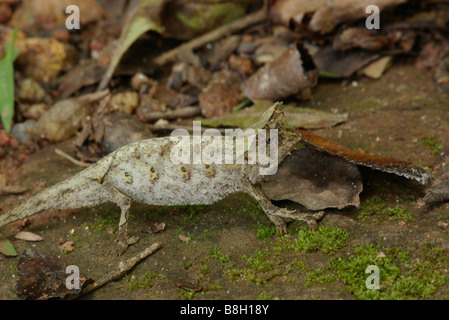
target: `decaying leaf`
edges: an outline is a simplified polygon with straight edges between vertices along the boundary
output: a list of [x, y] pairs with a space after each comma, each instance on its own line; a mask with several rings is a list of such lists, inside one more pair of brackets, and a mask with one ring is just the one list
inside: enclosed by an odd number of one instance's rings
[[74, 242], [72, 241], [67, 241], [63, 243], [60, 247], [61, 250], [65, 252], [70, 252], [74, 251], [75, 247], [74, 246]]
[[78, 65], [74, 68], [58, 79], [59, 83], [59, 87], [58, 92], [59, 99], [65, 99], [73, 95], [77, 91], [83, 87], [96, 84], [100, 81], [104, 73], [104, 69], [95, 62], [88, 62], [83, 64]]
[[[278, 0], [271, 6], [270, 13], [270, 17], [275, 23], [279, 23], [288, 26], [292, 20], [297, 24], [303, 24], [310, 30], [324, 34], [333, 31], [336, 26], [343, 23], [350, 23], [368, 16], [365, 9], [370, 5], [374, 5], [378, 6], [381, 12], [385, 9], [394, 7], [402, 3], [406, 2], [406, 0], [342, 0], [336, 1], [316, 0], [312, 1], [308, 0]], [[311, 16], [311, 19], [303, 19], [307, 16]]]
[[238, 105], [240, 101], [240, 91], [239, 89], [241, 81], [241, 76], [237, 73], [226, 69], [219, 72], [215, 73], [213, 78], [207, 86], [202, 91], [199, 96], [199, 105], [203, 115], [207, 118], [218, 117], [231, 113], [232, 109]]
[[359, 27], [361, 28], [349, 28], [345, 29], [341, 32], [336, 35], [333, 42], [333, 48], [340, 51], [345, 51], [350, 49], [357, 48], [370, 51], [383, 49], [390, 44], [390, 38], [385, 34], [374, 32], [365, 28]]
[[[152, 138], [153, 136], [151, 132], [144, 124], [134, 117], [122, 112], [112, 112], [112, 113], [105, 115], [101, 120], [104, 127], [104, 131], [101, 143], [108, 152], [111, 152], [127, 144], [141, 140]], [[93, 130], [98, 131], [98, 127]]]
[[309, 24], [309, 28], [313, 31], [322, 33], [323, 34], [333, 31], [336, 26], [342, 23], [349, 23], [359, 19], [367, 17], [366, 8], [371, 5], [375, 5], [378, 6], [381, 12], [387, 8], [392, 8], [408, 0], [340, 0], [338, 1], [327, 1], [325, 6], [318, 9], [314, 14]]
[[344, 160], [328, 156], [314, 150], [303, 147], [303, 148], [293, 151], [280, 165], [276, 174], [272, 176], [266, 176], [262, 184], [262, 189], [269, 199], [274, 200], [290, 200], [300, 204], [311, 210], [322, 210], [328, 208], [336, 208], [341, 209], [348, 206], [358, 206], [360, 203], [359, 195], [363, 190], [362, 178], [357, 166]]
[[[330, 127], [343, 122], [347, 121], [347, 114], [335, 114], [308, 108], [301, 108], [289, 105], [285, 105], [284, 108], [285, 112], [285, 116], [289, 124], [297, 128], [314, 129]], [[202, 125], [210, 127], [237, 127], [244, 128], [248, 127], [257, 121], [266, 109], [273, 104], [271, 101], [257, 101], [254, 105], [241, 111], [237, 111], [223, 117], [210, 119], [202, 119]]]
[[317, 51], [313, 56], [315, 62], [319, 71], [344, 77], [348, 77], [357, 71], [366, 66], [370, 63], [382, 57], [378, 52], [371, 52], [359, 50], [353, 50], [348, 52], [344, 52], [336, 50], [331, 46], [326, 46]]
[[437, 202], [441, 202], [449, 200], [449, 146], [444, 149], [444, 150], [440, 156], [438, 161], [433, 167], [432, 174], [432, 178], [428, 186], [425, 191], [425, 196], [421, 199], [418, 200], [418, 204], [421, 206], [431, 203]]
[[299, 93], [303, 90], [310, 88], [316, 85], [318, 73], [313, 61], [306, 49], [296, 46], [292, 46], [276, 59], [270, 63], [266, 64], [250, 77], [242, 83], [241, 88], [245, 96], [253, 100], [269, 100], [273, 101], [280, 100]]
[[94, 281], [79, 274], [79, 289], [67, 289], [66, 282], [73, 272], [66, 273], [68, 265], [64, 262], [52, 256], [41, 254], [31, 249], [26, 249], [21, 257], [17, 267], [20, 277], [17, 283], [17, 290], [20, 297], [26, 300], [39, 300], [60, 299], [71, 300], [77, 298], [80, 294], [83, 288]]
[[301, 130], [297, 130], [302, 136], [304, 144], [326, 154], [344, 159], [354, 164], [364, 166], [376, 170], [393, 174], [418, 181], [422, 184], [426, 184], [430, 178], [430, 174], [425, 169], [408, 162], [378, 156], [356, 153], [332, 141], [328, 140], [306, 131]]

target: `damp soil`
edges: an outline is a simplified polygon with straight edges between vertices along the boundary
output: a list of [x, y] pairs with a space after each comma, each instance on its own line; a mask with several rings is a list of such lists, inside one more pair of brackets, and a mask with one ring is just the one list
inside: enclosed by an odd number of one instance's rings
[[[33, 217], [31, 225], [25, 230], [41, 235], [45, 241], [33, 243], [13, 239], [17, 223], [2, 228], [2, 234], [11, 240], [20, 255], [12, 258], [0, 255], [0, 299], [19, 299], [16, 290], [17, 266], [21, 253], [27, 248], [58, 257], [68, 264], [77, 265], [83, 275], [96, 280], [117, 268], [121, 260], [132, 257], [157, 241], [164, 243], [162, 249], [138, 264], [127, 276], [83, 297], [82, 299], [312, 299], [356, 299], [371, 298], [353, 287], [351, 281], [341, 276], [332, 261], [356, 257], [358, 253], [353, 248], [374, 244], [379, 253], [406, 252], [414, 258], [409, 264], [424, 262], [429, 256], [429, 249], [440, 252], [439, 261], [437, 284], [428, 292], [403, 292], [404, 298], [447, 299], [449, 295], [448, 269], [446, 262], [449, 250], [449, 204], [440, 204], [419, 208], [416, 202], [423, 195], [424, 187], [416, 182], [392, 175], [361, 168], [364, 181], [364, 189], [361, 195], [362, 207], [326, 211], [326, 216], [319, 222], [319, 229], [329, 225], [347, 235], [334, 241], [338, 246], [329, 249], [325, 243], [311, 248], [297, 246], [299, 234], [305, 232], [305, 226], [299, 222], [290, 222], [287, 235], [275, 235], [271, 224], [253, 199], [243, 194], [236, 194], [211, 206], [158, 207], [134, 204], [131, 211], [129, 234], [141, 237], [140, 241], [128, 249], [124, 256], [117, 258], [112, 253], [116, 247], [117, 227], [120, 211], [111, 203], [88, 209], [50, 212]], [[412, 162], [430, 169], [449, 134], [449, 96], [436, 88], [432, 72], [424, 72], [407, 63], [397, 63], [379, 80], [361, 78], [346, 80], [324, 80], [313, 90], [313, 99], [300, 105], [326, 111], [349, 113], [348, 121], [335, 127], [314, 131], [319, 135], [337, 142], [353, 150]], [[0, 206], [4, 213], [39, 190], [70, 177], [82, 169], [53, 153], [55, 147], [70, 151], [70, 140], [56, 145], [50, 144], [30, 157], [15, 174], [19, 177], [17, 183], [27, 188], [28, 192], [20, 196], [0, 196]], [[142, 233], [140, 229], [161, 222], [166, 224], [165, 232], [153, 234]], [[68, 253], [60, 251], [60, 243], [64, 238], [75, 242], [75, 251]], [[198, 292], [188, 291], [177, 287], [176, 283], [189, 283], [203, 290]], [[187, 244], [180, 240], [180, 235], [191, 237]], [[402, 264], [401, 272], [405, 275], [410, 270]], [[323, 233], [322, 237], [332, 239], [336, 235]]]

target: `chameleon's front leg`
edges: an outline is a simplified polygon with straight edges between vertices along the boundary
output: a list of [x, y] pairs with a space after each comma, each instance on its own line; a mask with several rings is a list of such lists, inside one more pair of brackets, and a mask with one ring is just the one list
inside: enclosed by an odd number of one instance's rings
[[119, 247], [116, 251], [116, 255], [120, 256], [127, 250], [128, 246], [134, 244], [139, 241], [139, 237], [128, 237], [128, 225], [129, 213], [131, 205], [131, 199], [122, 193], [111, 185], [106, 183], [104, 186], [107, 189], [111, 196], [111, 201], [115, 203], [119, 206], [121, 210], [121, 214], [119, 224], [119, 233], [118, 237], [119, 243], [118, 242]]
[[296, 210], [291, 210], [284, 208], [280, 208], [272, 204], [272, 203], [265, 195], [259, 186], [254, 186], [250, 184], [246, 187], [248, 192], [260, 205], [269, 218], [275, 225], [278, 233], [286, 233], [287, 229], [286, 222], [291, 220], [302, 221], [306, 222], [310, 228], [315, 228], [317, 224], [316, 220], [320, 219], [324, 216], [324, 212], [322, 211], [313, 214], [307, 213], [296, 213], [295, 214]]

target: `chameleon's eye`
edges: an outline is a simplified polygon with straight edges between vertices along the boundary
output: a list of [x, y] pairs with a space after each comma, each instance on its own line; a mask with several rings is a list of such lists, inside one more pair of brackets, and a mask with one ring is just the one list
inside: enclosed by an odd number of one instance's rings
[[267, 144], [270, 144], [271, 140], [270, 138], [267, 138], [266, 141]]

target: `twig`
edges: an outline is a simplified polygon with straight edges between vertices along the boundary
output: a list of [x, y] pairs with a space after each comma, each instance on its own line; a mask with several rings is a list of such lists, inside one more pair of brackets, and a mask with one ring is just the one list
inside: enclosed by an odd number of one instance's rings
[[[193, 133], [193, 126], [171, 125], [158, 126], [154, 125], [147, 125], [148, 128], [153, 132], [165, 132], [169, 131], [169, 132], [173, 131], [177, 129], [183, 129], [190, 133], [190, 134]], [[221, 132], [219, 133], [225, 134], [225, 129], [221, 128], [212, 128]], [[212, 129], [211, 128], [205, 127], [201, 127], [201, 132], [203, 132], [208, 129]]]
[[56, 148], [55, 149], [55, 153], [63, 157], [73, 163], [79, 166], [84, 167], [90, 167], [90, 164], [77, 160], [72, 157], [61, 150]]
[[162, 66], [170, 61], [175, 58], [180, 51], [188, 49], [193, 50], [200, 47], [204, 46], [208, 43], [213, 42], [227, 35], [229, 35], [257, 23], [264, 21], [266, 18], [266, 11], [263, 9], [248, 15], [216, 29], [192, 40], [177, 47], [155, 58], [154, 62], [158, 65]]
[[92, 103], [92, 102], [100, 100], [109, 95], [110, 93], [109, 89], [107, 89], [97, 92], [90, 93], [77, 97], [77, 99], [84, 103]]
[[201, 111], [199, 107], [185, 107], [173, 110], [169, 110], [165, 112], [151, 112], [147, 114], [139, 114], [138, 117], [142, 122], [154, 122], [160, 119], [170, 120], [174, 120], [180, 118], [189, 118], [201, 115]]
[[119, 267], [114, 271], [92, 284], [85, 287], [82, 291], [80, 295], [84, 295], [93, 291], [103, 286], [112, 281], [116, 280], [120, 278], [130, 270], [137, 264], [146, 258], [154, 253], [162, 247], [162, 242], [156, 242], [145, 250], [136, 256], [130, 259], [120, 263]]

